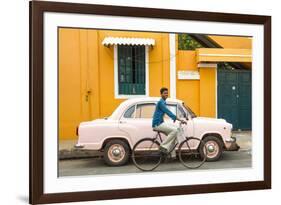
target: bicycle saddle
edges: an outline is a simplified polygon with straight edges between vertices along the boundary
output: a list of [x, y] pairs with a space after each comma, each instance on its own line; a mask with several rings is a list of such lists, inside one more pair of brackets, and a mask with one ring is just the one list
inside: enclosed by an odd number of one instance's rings
[[153, 129], [153, 131], [158, 133], [159, 134], [161, 133], [166, 134], [164, 132], [157, 130]]

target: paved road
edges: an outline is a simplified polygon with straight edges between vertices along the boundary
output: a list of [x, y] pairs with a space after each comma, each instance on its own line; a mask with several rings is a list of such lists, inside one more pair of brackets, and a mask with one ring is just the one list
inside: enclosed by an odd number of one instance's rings
[[[142, 172], [134, 166], [132, 162], [129, 162], [127, 165], [119, 167], [110, 167], [104, 164], [103, 159], [91, 158], [82, 159], [62, 160], [59, 161], [59, 176], [72, 176], [91, 175], [108, 174], [133, 173]], [[221, 160], [216, 162], [206, 162], [198, 169], [214, 169], [237, 168], [242, 168], [251, 167], [251, 153], [248, 151], [240, 151], [236, 152], [224, 152]], [[171, 162], [163, 163], [155, 170], [152, 172], [167, 171], [173, 171], [186, 170], [186, 168], [177, 160]]]

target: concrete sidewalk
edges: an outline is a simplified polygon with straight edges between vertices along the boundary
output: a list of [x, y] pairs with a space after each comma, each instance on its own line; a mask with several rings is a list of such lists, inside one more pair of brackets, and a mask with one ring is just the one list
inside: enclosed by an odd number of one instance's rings
[[74, 148], [74, 146], [77, 142], [77, 140], [63, 140], [59, 142], [59, 159], [70, 159], [81, 158], [98, 157], [102, 156], [102, 153], [97, 151], [87, 150], [82, 150]]
[[[74, 146], [77, 142], [76, 140], [63, 140], [59, 142], [59, 159], [69, 159], [80, 158], [97, 157], [101, 157], [103, 153], [96, 151], [75, 149]], [[240, 150], [238, 151], [244, 151], [251, 152], [251, 148], [252, 140], [251, 131], [237, 131], [233, 132], [233, 137], [236, 137], [238, 145], [240, 146]]]
[[240, 146], [240, 150], [238, 151], [251, 151], [252, 145], [252, 132], [250, 131], [233, 131], [233, 136], [236, 137], [237, 141], [237, 144]]

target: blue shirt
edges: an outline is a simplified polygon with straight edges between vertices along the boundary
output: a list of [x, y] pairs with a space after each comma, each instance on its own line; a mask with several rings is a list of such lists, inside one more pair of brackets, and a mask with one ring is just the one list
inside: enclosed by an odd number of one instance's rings
[[163, 119], [164, 115], [165, 114], [166, 114], [175, 121], [176, 119], [176, 115], [175, 115], [168, 109], [166, 105], [166, 102], [162, 97], [158, 102], [156, 106], [156, 107], [153, 117], [152, 123], [152, 127], [155, 127], [159, 125], [165, 121]]

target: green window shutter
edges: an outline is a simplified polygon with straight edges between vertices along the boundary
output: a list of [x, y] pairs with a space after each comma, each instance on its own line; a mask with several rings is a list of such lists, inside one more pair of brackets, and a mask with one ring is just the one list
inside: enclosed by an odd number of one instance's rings
[[118, 76], [119, 94], [128, 95], [144, 95], [145, 93], [145, 46], [132, 46], [118, 45]]

